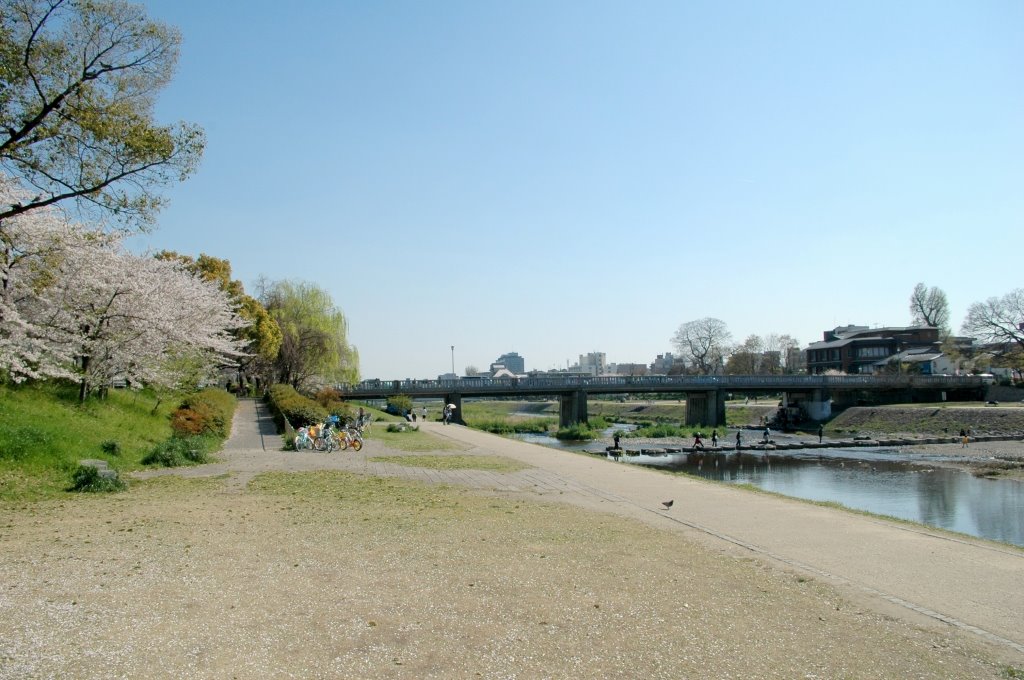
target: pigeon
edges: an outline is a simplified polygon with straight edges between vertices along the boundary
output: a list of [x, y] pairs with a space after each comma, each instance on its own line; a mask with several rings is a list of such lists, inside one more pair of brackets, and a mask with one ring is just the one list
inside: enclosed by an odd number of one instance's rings
[[662, 504], [666, 510], [671, 508], [674, 504], [674, 500], [670, 500], [662, 502]]

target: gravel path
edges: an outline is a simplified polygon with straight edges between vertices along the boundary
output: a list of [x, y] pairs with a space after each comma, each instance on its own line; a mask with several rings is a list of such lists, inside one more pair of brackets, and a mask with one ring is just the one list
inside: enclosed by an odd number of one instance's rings
[[[1005, 663], [1024, 668], [1024, 601], [1019, 585], [1024, 572], [1024, 552], [1016, 549], [516, 442], [455, 426], [426, 423], [424, 428], [459, 444], [461, 454], [502, 455], [530, 466], [514, 473], [431, 470], [371, 460], [377, 455], [404, 456], [371, 439], [361, 453], [287, 453], [258, 403], [244, 401], [219, 463], [169, 471], [148, 471], [128, 493], [12, 509], [0, 531], [0, 678], [275, 677], [487, 678], [604, 677], [941, 678], [1004, 677]], [[272, 471], [310, 475], [256, 477]]]

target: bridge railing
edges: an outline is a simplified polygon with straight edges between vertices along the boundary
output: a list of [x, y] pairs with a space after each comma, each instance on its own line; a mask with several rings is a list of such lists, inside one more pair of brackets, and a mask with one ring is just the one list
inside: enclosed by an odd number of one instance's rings
[[503, 378], [465, 378], [441, 380], [368, 380], [355, 385], [336, 385], [342, 395], [355, 393], [370, 394], [383, 394], [437, 392], [469, 394], [476, 392], [509, 391], [565, 391], [579, 389], [598, 394], [604, 388], [615, 391], [630, 391], [641, 392], [650, 390], [667, 391], [677, 388], [680, 392], [716, 389], [757, 389], [774, 390], [797, 389], [864, 389], [978, 387], [984, 383], [978, 376], [934, 376], [916, 375], [868, 376], [846, 375], [710, 375], [706, 376], [587, 376]]

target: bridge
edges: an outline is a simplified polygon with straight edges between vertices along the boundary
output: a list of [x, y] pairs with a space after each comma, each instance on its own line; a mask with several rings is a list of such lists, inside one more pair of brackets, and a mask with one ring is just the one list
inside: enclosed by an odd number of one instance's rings
[[714, 375], [710, 376], [618, 376], [614, 377], [544, 376], [517, 378], [464, 378], [445, 380], [366, 380], [354, 385], [336, 385], [342, 397], [348, 400], [380, 399], [400, 395], [416, 398], [439, 398], [456, 406], [455, 418], [460, 421], [462, 398], [487, 397], [556, 397], [560, 403], [560, 426], [587, 421], [587, 399], [589, 395], [607, 395], [637, 393], [672, 393], [686, 396], [686, 425], [719, 426], [725, 424], [725, 402], [728, 395], [783, 394], [783, 406], [800, 407], [807, 417], [817, 420], [830, 418], [832, 404], [933, 402], [982, 400], [987, 384], [979, 376], [941, 376], [907, 375], [877, 376], [837, 375]]

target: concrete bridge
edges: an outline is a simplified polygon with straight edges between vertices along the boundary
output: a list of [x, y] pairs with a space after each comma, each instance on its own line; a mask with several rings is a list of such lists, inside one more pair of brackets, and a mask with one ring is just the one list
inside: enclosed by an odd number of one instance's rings
[[470, 397], [556, 397], [560, 403], [560, 425], [564, 427], [574, 423], [587, 421], [587, 395], [602, 395], [650, 393], [686, 395], [686, 425], [718, 426], [725, 424], [725, 403], [728, 395], [783, 394], [783, 406], [799, 407], [808, 418], [819, 420], [830, 418], [832, 403], [842, 405], [982, 400], [987, 384], [978, 376], [933, 376], [911, 375], [880, 376], [788, 375], [718, 375], [712, 376], [672, 376], [570, 377], [544, 376], [521, 378], [464, 378], [448, 380], [366, 380], [354, 385], [336, 385], [343, 399], [379, 399], [400, 395], [416, 398], [438, 398], [457, 406], [455, 418], [461, 420], [461, 400]]

